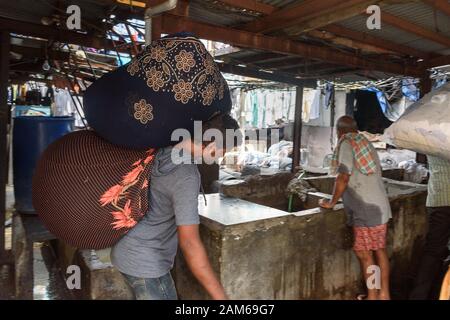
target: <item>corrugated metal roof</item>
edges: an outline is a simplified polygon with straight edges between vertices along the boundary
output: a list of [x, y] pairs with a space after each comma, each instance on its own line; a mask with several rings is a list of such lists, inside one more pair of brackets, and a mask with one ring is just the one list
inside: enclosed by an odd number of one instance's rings
[[[450, 38], [450, 17], [443, 13], [424, 3], [419, 1], [419, 2], [410, 3], [406, 4], [395, 4], [387, 6], [382, 9], [394, 15], [412, 22], [415, 24], [428, 29], [434, 32], [440, 33]], [[446, 0], [439, 0], [442, 1]]]
[[[386, 40], [426, 52], [449, 54], [450, 49], [438, 43], [423, 38], [410, 32], [396, 28], [383, 22], [381, 30], [368, 30], [366, 26], [366, 15], [359, 15], [336, 24], [338, 24], [355, 31], [367, 33]], [[236, 27], [256, 19], [263, 15], [257, 13], [232, 7], [215, 0], [190, 0], [189, 15], [192, 19], [212, 24], [225, 26]], [[450, 17], [441, 12], [436, 12], [434, 8], [420, 1], [406, 1], [397, 3], [382, 5], [382, 13], [387, 12], [450, 38]], [[55, 0], [47, 2], [41, 1], [15, 0], [8, 2], [3, 1], [0, 5], [0, 16], [3, 7], [10, 15], [14, 14], [14, 10], [21, 11], [22, 16], [26, 16], [28, 20], [38, 22], [42, 16], [48, 15], [55, 9], [48, 5]], [[94, 0], [73, 0], [73, 2], [82, 4], [84, 17], [94, 21], [105, 14], [105, 2]], [[264, 67], [270, 68], [276, 71], [285, 71], [277, 68], [286, 69], [290, 62], [295, 63], [287, 54], [285, 58], [264, 59]], [[301, 35], [297, 41], [332, 47], [354, 52], [346, 45], [328, 43], [324, 40], [318, 40], [308, 35]], [[279, 8], [286, 8], [300, 4], [306, 0], [257, 0], [263, 3]], [[228, 57], [237, 61], [241, 58], [247, 61], [253, 56], [260, 55], [262, 51], [254, 49], [245, 49], [233, 53]], [[393, 62], [403, 61], [405, 57], [392, 57]], [[345, 80], [352, 77], [350, 75], [345, 74], [340, 77]], [[283, 36], [281, 30], [274, 33], [273, 36]], [[381, 76], [385, 73], [371, 73], [371, 75]], [[268, 66], [273, 62], [274, 68]], [[286, 60], [286, 65], [280, 62]], [[340, 70], [338, 65], [336, 71]]]
[[283, 8], [292, 5], [296, 5], [302, 2], [304, 2], [304, 0], [259, 0], [259, 2], [274, 6], [274, 7]]
[[[41, 17], [50, 16], [56, 12], [56, 1], [41, 1], [19, 0], [4, 1], [0, 0], [0, 17], [2, 17], [41, 24]], [[73, 0], [69, 3], [77, 5], [81, 8], [82, 18], [89, 21], [94, 21], [106, 15], [104, 8], [107, 6], [104, 2], [92, 0]], [[63, 11], [65, 15], [65, 6]]]
[[189, 15], [199, 21], [216, 25], [231, 26], [242, 23], [248, 22], [254, 20], [255, 16], [237, 11], [230, 11], [209, 1], [199, 0], [191, 0], [189, 7]]
[[[227, 26], [234, 26], [242, 23], [249, 22], [262, 15], [237, 8], [233, 8], [229, 6], [217, 3], [217, 1], [211, 0], [191, 0], [189, 7], [189, 14], [197, 20], [208, 23]], [[260, 0], [259, 2], [273, 6], [279, 9], [290, 6], [297, 5], [303, 2], [305, 0]]]
[[339, 23], [338, 24], [355, 31], [363, 32], [380, 38], [388, 40], [392, 42], [413, 47], [413, 48], [427, 52], [434, 52], [446, 49], [445, 46], [439, 44], [430, 40], [424, 39], [419, 36], [414, 34], [394, 27], [382, 22], [381, 29], [377, 29], [371, 30], [367, 29], [366, 24], [366, 17], [361, 15], [360, 16], [356, 16], [346, 20]]

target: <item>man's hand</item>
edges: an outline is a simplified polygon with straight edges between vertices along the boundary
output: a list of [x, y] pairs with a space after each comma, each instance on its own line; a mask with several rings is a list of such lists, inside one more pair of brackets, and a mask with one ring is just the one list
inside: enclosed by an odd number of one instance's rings
[[319, 206], [326, 209], [333, 209], [333, 208], [335, 205], [335, 203], [332, 203], [330, 200], [326, 199], [320, 199], [319, 202]]
[[184, 225], [178, 227], [179, 244], [188, 265], [192, 273], [214, 300], [223, 300], [227, 299], [224, 289], [220, 283], [212, 269], [204, 247], [199, 235], [198, 225]]

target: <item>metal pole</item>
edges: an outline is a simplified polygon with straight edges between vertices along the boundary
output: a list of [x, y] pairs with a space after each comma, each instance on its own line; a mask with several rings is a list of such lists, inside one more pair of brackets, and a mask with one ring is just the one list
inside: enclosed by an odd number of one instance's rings
[[8, 163], [7, 158], [8, 157], [7, 150], [7, 125], [9, 112], [8, 111], [7, 97], [8, 93], [7, 89], [8, 85], [9, 71], [10, 33], [5, 31], [0, 31], [0, 264], [4, 264], [9, 257], [5, 247], [5, 231], [6, 209], [6, 185], [8, 169], [7, 164]]
[[301, 137], [302, 129], [302, 118], [303, 86], [296, 86], [296, 95], [295, 112], [294, 121], [293, 154], [292, 171], [293, 173], [297, 172], [300, 162]]

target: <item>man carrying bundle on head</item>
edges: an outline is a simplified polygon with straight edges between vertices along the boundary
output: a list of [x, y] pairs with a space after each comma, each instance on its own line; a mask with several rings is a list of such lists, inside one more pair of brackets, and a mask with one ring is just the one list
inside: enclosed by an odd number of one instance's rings
[[[130, 62], [122, 71], [105, 80], [112, 81], [114, 76], [128, 85], [130, 94], [126, 93], [124, 101], [130, 106], [124, 109], [118, 104], [117, 109], [123, 112], [122, 118], [116, 117], [110, 121], [117, 121], [119, 125], [128, 121], [119, 135], [108, 127], [103, 118], [97, 115], [98, 110], [92, 108], [93, 119], [90, 123], [107, 138], [117, 143], [133, 147], [150, 146], [161, 147], [155, 157], [149, 181], [149, 208], [144, 217], [116, 243], [111, 253], [111, 259], [116, 268], [122, 273], [133, 290], [137, 299], [156, 300], [178, 298], [170, 272], [173, 266], [178, 244], [192, 273], [213, 299], [226, 299], [226, 293], [212, 269], [199, 234], [198, 196], [201, 183], [199, 172], [194, 162], [202, 160], [209, 164], [216, 160], [227, 147], [233, 147], [233, 143], [226, 144], [226, 129], [238, 130], [237, 122], [229, 115], [231, 100], [228, 87], [213, 59], [199, 40], [189, 34], [182, 33], [156, 40]], [[209, 132], [216, 140], [201, 141], [183, 137], [182, 141], [170, 141], [178, 129], [189, 134], [195, 131], [195, 120], [202, 121], [203, 134], [207, 129], [216, 129], [215, 133]], [[108, 86], [107, 82], [96, 85], [100, 92]], [[128, 136], [129, 132], [135, 133], [133, 140]]]

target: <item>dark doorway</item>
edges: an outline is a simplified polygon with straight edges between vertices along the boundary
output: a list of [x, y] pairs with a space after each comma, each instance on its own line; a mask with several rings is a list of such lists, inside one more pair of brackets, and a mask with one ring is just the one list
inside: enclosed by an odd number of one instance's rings
[[379, 133], [383, 133], [386, 128], [390, 126], [393, 123], [387, 119], [384, 115], [379, 104], [376, 94], [373, 92], [362, 90], [357, 90], [355, 97], [356, 101], [354, 113], [354, 117], [358, 125], [359, 131], [366, 131], [374, 134]]

